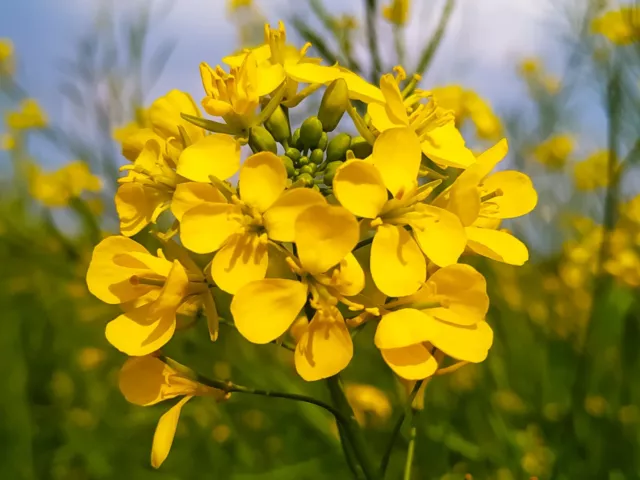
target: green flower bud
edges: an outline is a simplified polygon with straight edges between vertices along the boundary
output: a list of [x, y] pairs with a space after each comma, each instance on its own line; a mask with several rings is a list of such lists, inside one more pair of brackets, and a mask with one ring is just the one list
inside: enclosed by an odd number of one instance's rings
[[304, 147], [301, 145], [300, 136], [300, 128], [297, 128], [293, 133], [292, 138], [290, 144], [290, 146], [294, 147], [299, 150], [300, 150]]
[[267, 130], [267, 129], [261, 126], [255, 126], [251, 128], [249, 138], [249, 145], [254, 152], [268, 151], [277, 154], [277, 144], [273, 137]]
[[291, 147], [290, 147], [286, 149], [285, 154], [288, 157], [292, 160], [295, 161], [299, 160], [301, 156], [301, 152], [297, 148]]
[[318, 117], [321, 122], [325, 132], [332, 132], [336, 128], [345, 112], [347, 107], [347, 103], [349, 99], [347, 83], [344, 79], [340, 78], [333, 81], [327, 88], [322, 98], [320, 108], [318, 113]]
[[313, 187], [311, 188], [314, 190], [318, 192], [322, 192], [321, 191], [318, 185], [314, 183]]
[[295, 167], [293, 161], [289, 156], [286, 155], [280, 156], [280, 157], [286, 170], [287, 174], [288, 177], [292, 177], [295, 173]]
[[301, 173], [297, 178], [297, 180], [302, 180], [306, 186], [312, 186], [314, 183], [314, 179], [312, 175], [308, 173]]
[[318, 149], [313, 150], [310, 156], [310, 162], [314, 164], [319, 165], [323, 162], [324, 158], [324, 151], [318, 148]]
[[322, 124], [317, 117], [310, 117], [303, 122], [300, 128], [300, 139], [305, 149], [315, 149], [319, 142], [323, 131]]
[[278, 106], [271, 116], [263, 123], [265, 127], [272, 135], [277, 142], [282, 143], [288, 140], [291, 135], [290, 127], [288, 117], [282, 106]]
[[318, 148], [324, 151], [325, 150], [326, 150], [328, 143], [328, 136], [326, 132], [323, 132], [321, 136], [320, 140], [317, 147]]
[[325, 170], [323, 179], [324, 185], [331, 186], [333, 182], [337, 169], [342, 165], [342, 161], [335, 161], [328, 164]]
[[373, 148], [363, 137], [359, 136], [360, 137], [354, 137], [351, 141], [350, 148], [353, 152], [356, 158], [363, 159], [367, 157], [372, 154]]
[[328, 145], [326, 157], [328, 162], [332, 162], [340, 160], [344, 160], [346, 157], [346, 151], [349, 149], [351, 141], [351, 136], [346, 133], [340, 133], [331, 140]]
[[296, 161], [297, 166], [301, 167], [309, 164], [309, 158], [306, 156], [302, 156], [298, 161], [297, 163]]
[[315, 164], [311, 163], [310, 164], [303, 166], [300, 168], [300, 172], [303, 173], [308, 173], [312, 175], [316, 173], [317, 169], [317, 167]]
[[300, 173], [300, 171], [297, 167], [294, 171], [294, 177], [297, 177]]

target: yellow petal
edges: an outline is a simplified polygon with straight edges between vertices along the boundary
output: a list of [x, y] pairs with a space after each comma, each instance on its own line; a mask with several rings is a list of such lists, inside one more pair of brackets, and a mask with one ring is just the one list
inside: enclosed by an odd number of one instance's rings
[[293, 242], [295, 238], [295, 222], [302, 211], [313, 205], [324, 205], [326, 201], [321, 193], [311, 189], [303, 188], [296, 188], [284, 192], [271, 206], [263, 215], [264, 225], [270, 238], [277, 241], [284, 242]]
[[166, 139], [171, 137], [180, 138], [181, 135], [178, 126], [182, 126], [185, 130], [191, 142], [195, 142], [204, 136], [204, 131], [199, 127], [183, 119], [180, 114], [183, 113], [198, 117], [202, 116], [196, 104], [188, 93], [177, 90], [171, 90], [169, 93], [153, 102], [148, 111], [149, 120], [155, 133]]
[[178, 174], [192, 181], [209, 183], [209, 176], [214, 176], [221, 180], [225, 180], [233, 176], [238, 170], [240, 166], [240, 145], [232, 136], [223, 134], [213, 134], [205, 137], [185, 149], [180, 156], [177, 168]]
[[357, 295], [362, 291], [365, 285], [365, 276], [364, 271], [359, 262], [351, 252], [342, 260], [337, 268], [338, 272], [335, 278], [336, 282], [333, 286], [337, 289], [340, 294], [348, 297]]
[[436, 360], [425, 345], [421, 343], [404, 347], [391, 349], [381, 349], [381, 353], [383, 358], [390, 368], [399, 376], [407, 380], [420, 380], [429, 377], [435, 373], [438, 368], [438, 364]]
[[492, 192], [498, 192], [498, 195], [482, 203], [481, 215], [503, 219], [514, 218], [524, 215], [530, 212], [535, 208], [538, 198], [530, 178], [526, 174], [515, 171], [501, 171], [488, 176], [482, 183], [482, 187], [483, 191]]
[[428, 315], [418, 310], [410, 308], [406, 308], [383, 315], [378, 325], [374, 340], [376, 346], [380, 349], [395, 349], [430, 341], [431, 333], [429, 328]]
[[421, 161], [421, 149], [417, 135], [409, 128], [394, 128], [382, 132], [376, 140], [373, 147], [372, 162], [379, 171], [387, 188], [395, 198], [402, 198], [414, 190], [417, 185], [417, 177]]
[[[132, 236], [138, 233], [152, 221], [154, 211], [164, 200], [157, 192], [150, 189], [146, 189], [140, 183], [126, 183], [119, 186], [115, 196], [115, 204], [120, 222], [120, 229], [122, 234], [126, 236]], [[167, 200], [171, 197], [167, 196]]]
[[422, 152], [428, 157], [436, 163], [442, 166], [448, 166], [458, 168], [466, 168], [473, 164], [476, 160], [472, 152], [465, 146], [465, 142], [462, 136], [455, 126], [453, 122], [436, 128], [427, 133], [423, 139], [422, 144]]
[[368, 103], [373, 102], [384, 103], [384, 97], [381, 90], [367, 82], [358, 75], [345, 69], [335, 67], [323, 66], [310, 63], [299, 63], [286, 66], [286, 74], [295, 81], [315, 84], [320, 83], [326, 85], [338, 78], [342, 78], [346, 81], [350, 98]]
[[[122, 236], [112, 236], [103, 240], [94, 248], [86, 279], [89, 291], [99, 299], [110, 304], [117, 304], [127, 302], [139, 297], [155, 288], [147, 285], [135, 285], [130, 281], [133, 276], [143, 276], [155, 273], [147, 264], [130, 255], [136, 253], [154, 259], [144, 247], [133, 240]], [[164, 273], [168, 274], [172, 263], [161, 259], [155, 259], [164, 265]]]
[[469, 265], [456, 264], [439, 269], [430, 277], [424, 290], [433, 292], [428, 296], [421, 296], [421, 291], [415, 295], [417, 302], [421, 300], [427, 302], [431, 300], [440, 301], [443, 306], [436, 308], [430, 308], [426, 313], [440, 320], [459, 325], [472, 325], [484, 319], [489, 307], [489, 298], [486, 291], [486, 281], [482, 274]]
[[269, 59], [271, 55], [271, 49], [268, 43], [255, 48], [243, 50], [242, 52], [224, 57], [222, 61], [231, 67], [240, 67], [244, 61], [249, 52], [250, 51], [255, 57], [258, 63], [261, 63]]
[[118, 379], [120, 391], [128, 402], [138, 405], [145, 406], [151, 405], [182, 395], [193, 395], [206, 393], [209, 388], [181, 375], [167, 364], [156, 357], [149, 355], [145, 356], [128, 358], [120, 370]]
[[446, 354], [456, 359], [476, 363], [482, 362], [486, 358], [493, 341], [493, 332], [489, 325], [484, 321], [478, 323], [471, 326], [459, 326], [439, 321], [431, 317], [427, 321], [430, 332], [431, 343], [437, 348]]
[[217, 188], [208, 183], [190, 182], [185, 182], [177, 185], [176, 189], [172, 198], [171, 210], [178, 221], [182, 221], [182, 218], [185, 212], [196, 206], [207, 202], [224, 204], [228, 201]]
[[[444, 204], [448, 210], [457, 215], [464, 226], [468, 226], [474, 223], [477, 219], [480, 212], [481, 204], [481, 200], [480, 191], [478, 187], [480, 180], [478, 176], [466, 175], [467, 171], [458, 177], [452, 186], [448, 196], [448, 200]], [[441, 206], [440, 202], [435, 202], [437, 206]]]
[[464, 227], [456, 215], [446, 210], [429, 205], [421, 204], [419, 210], [424, 216], [411, 221], [411, 225], [414, 236], [426, 256], [435, 264], [442, 267], [456, 263], [463, 252], [466, 244], [466, 237]]
[[372, 243], [371, 256], [371, 272], [376, 286], [385, 294], [392, 297], [406, 296], [416, 292], [426, 279], [426, 261], [421, 250], [409, 233], [403, 228], [387, 224], [379, 226]]
[[154, 434], [152, 446], [151, 459], [151, 465], [156, 469], [160, 467], [167, 457], [171, 448], [175, 434], [182, 407], [193, 397], [191, 396], [186, 396], [164, 414], [163, 414], [158, 423]]
[[125, 312], [107, 325], [105, 333], [108, 341], [118, 349], [131, 356], [140, 356], [150, 354], [165, 345], [172, 338], [176, 325], [176, 311], [187, 292], [189, 282], [186, 271], [179, 262], [175, 261], [160, 294], [156, 300], [150, 303]]
[[286, 186], [287, 178], [286, 170], [280, 158], [271, 152], [260, 152], [249, 157], [241, 167], [239, 177], [240, 198], [249, 205], [256, 208], [260, 213], [264, 212], [271, 207], [284, 191]]
[[184, 246], [195, 253], [209, 253], [220, 249], [229, 238], [237, 232], [242, 226], [239, 222], [241, 211], [236, 205], [216, 203], [204, 203], [189, 210], [183, 214], [180, 230], [180, 237]]
[[335, 175], [333, 183], [333, 190], [336, 197], [344, 207], [356, 216], [373, 219], [379, 215], [387, 201], [387, 190], [381, 174], [374, 165], [358, 160], [349, 160], [339, 167]]
[[527, 247], [522, 242], [512, 235], [506, 232], [474, 227], [468, 227], [465, 229], [468, 240], [468, 247], [476, 253], [483, 256], [512, 265], [523, 265], [529, 258]]
[[298, 250], [298, 256], [304, 269], [311, 274], [323, 273], [343, 259], [357, 244], [359, 237], [359, 228], [358, 223], [354, 216], [343, 207], [328, 205], [313, 205], [301, 213], [298, 217], [295, 224], [295, 240]]
[[504, 159], [508, 152], [508, 143], [506, 139], [503, 139], [497, 143], [478, 157], [475, 165], [474, 166], [474, 171], [481, 179], [487, 176], [495, 167], [498, 163]]
[[382, 132], [392, 128], [396, 128], [403, 125], [395, 124], [389, 117], [386, 109], [384, 104], [376, 103], [371, 103], [368, 105], [367, 112], [371, 119], [372, 124], [377, 131]]
[[259, 344], [269, 343], [284, 334], [298, 316], [307, 299], [307, 287], [298, 281], [282, 279], [264, 279], [247, 284], [236, 293], [232, 300], [230, 309], [236, 326], [241, 335], [251, 342]]
[[276, 90], [286, 79], [285, 72], [283, 66], [279, 64], [271, 64], [265, 63], [258, 66], [257, 83], [257, 95], [260, 97], [270, 94]]
[[318, 310], [297, 345], [294, 357], [297, 372], [305, 381], [314, 381], [330, 377], [337, 374], [347, 366], [353, 356], [353, 342], [342, 316], [337, 308], [331, 306], [330, 311]]
[[258, 236], [252, 233], [239, 233], [232, 236], [216, 254], [212, 261], [211, 268], [211, 275], [215, 283], [223, 290], [229, 293], [234, 294], [243, 286], [250, 282], [264, 279], [269, 263], [266, 244], [261, 242]]
[[403, 98], [396, 81], [392, 74], [384, 74], [380, 81], [381, 90], [385, 99], [385, 109], [388, 117], [394, 124], [401, 125], [409, 125], [409, 120], [403, 100]]

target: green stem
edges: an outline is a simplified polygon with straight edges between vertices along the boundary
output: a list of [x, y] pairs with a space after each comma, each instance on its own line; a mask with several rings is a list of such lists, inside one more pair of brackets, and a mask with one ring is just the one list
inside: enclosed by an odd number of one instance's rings
[[406, 417], [407, 409], [411, 408], [411, 406], [421, 387], [424, 381], [425, 380], [418, 380], [415, 385], [409, 396], [406, 406], [396, 422], [393, 429], [380, 465], [380, 475], [383, 480], [384, 478], [395, 443], [400, 431]]
[[354, 478], [360, 480], [365, 477], [361, 467], [357, 460], [353, 447], [350, 442], [343, 426], [338, 421], [337, 425], [341, 444], [346, 461], [349, 468], [353, 474]]
[[419, 416], [420, 410], [412, 408], [411, 411], [411, 427], [410, 434], [409, 443], [405, 465], [403, 480], [411, 480], [411, 476], [413, 460], [415, 450], [415, 446], [417, 433], [417, 421]]
[[404, 37], [403, 38], [404, 29], [402, 26], [394, 24], [393, 29], [393, 36], [396, 53], [398, 57], [398, 62], [401, 66], [405, 66], [406, 56], [406, 51]]
[[380, 73], [382, 69], [377, 40], [376, 15], [377, 11], [377, 0], [366, 0], [366, 20], [368, 45], [372, 58], [372, 64], [371, 81], [375, 84], [379, 83]]
[[349, 404], [342, 387], [339, 375], [335, 375], [326, 380], [334, 406], [347, 421], [343, 425], [345, 438], [350, 444], [367, 480], [380, 480], [379, 474], [375, 468], [373, 462], [367, 443], [364, 438], [362, 431]]
[[423, 51], [417, 68], [416, 73], [422, 76], [429, 66], [437, 50], [440, 45], [448, 24], [455, 5], [455, 0], [448, 0], [444, 7], [440, 21], [433, 35]]

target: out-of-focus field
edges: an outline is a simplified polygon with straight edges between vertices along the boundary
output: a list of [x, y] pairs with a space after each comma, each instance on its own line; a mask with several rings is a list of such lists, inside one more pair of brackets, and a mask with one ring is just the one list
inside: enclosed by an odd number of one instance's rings
[[[560, 75], [545, 70], [545, 59], [524, 59], [513, 65], [529, 95], [508, 111], [492, 111], [489, 102], [452, 80], [435, 93], [456, 112], [469, 143], [480, 152], [502, 136], [509, 138], [512, 164], [532, 177], [541, 201], [529, 218], [506, 225], [529, 245], [531, 260], [522, 268], [480, 259], [473, 262], [487, 278], [492, 307], [487, 319], [496, 335], [488, 360], [430, 381], [419, 426], [413, 479], [530, 479], [640, 479], [640, 201], [635, 163], [640, 161], [639, 35], [634, 42], [616, 42], [588, 27], [604, 10], [594, 8], [573, 12], [587, 27], [576, 30]], [[183, 410], [170, 456], [158, 471], [149, 464], [151, 441], [158, 418], [168, 409], [166, 404], [141, 408], [127, 403], [117, 388], [117, 373], [125, 358], [105, 341], [104, 325], [118, 314], [118, 307], [105, 305], [88, 293], [84, 278], [93, 247], [102, 236], [118, 232], [113, 202], [117, 167], [124, 163], [112, 136], [115, 129], [135, 118], [135, 108], [154, 100], [140, 97], [135, 64], [161, 74], [163, 55], [149, 60], [141, 47], [146, 30], [131, 21], [127, 45], [119, 48], [114, 64], [132, 68], [111, 69], [102, 38], [87, 36], [74, 59], [72, 80], [61, 89], [75, 108], [84, 109], [89, 136], [56, 126], [56, 112], [36, 113], [23, 99], [39, 94], [20, 89], [20, 68], [9, 68], [29, 61], [17, 51], [5, 56], [0, 43], [0, 105], [5, 113], [0, 192], [0, 474], [2, 480], [167, 479], [207, 478], [241, 480], [350, 478], [333, 420], [325, 411], [308, 404], [237, 393], [221, 404], [197, 397]], [[324, 383], [306, 383], [295, 374], [291, 353], [274, 345], [252, 346], [224, 323], [220, 328], [224, 341], [211, 344], [203, 321], [172, 340], [165, 353], [204, 374], [255, 387], [329, 398]], [[374, 327], [370, 325], [356, 338], [356, 357], [344, 373], [348, 393], [374, 451], [381, 456], [394, 423], [406, 400], [405, 388], [392, 376], [372, 342]], [[58, 205], [51, 198], [60, 198], [60, 183], [41, 179], [51, 169], [43, 158], [31, 158], [29, 143], [36, 138], [84, 163], [103, 181], [101, 190], [87, 186]], [[253, 10], [238, 10], [230, 16], [247, 44], [262, 37], [262, 18]], [[392, 455], [388, 478], [401, 478], [408, 438], [404, 429]], [[288, 28], [297, 42], [323, 26], [316, 19], [307, 24], [299, 18]], [[606, 131], [593, 132], [578, 125], [585, 101], [595, 104], [591, 114]], [[94, 98], [89, 89], [114, 71], [106, 91]], [[331, 47], [343, 52], [345, 46], [320, 29]], [[219, 298], [220, 315], [229, 319], [228, 299]], [[10, 121], [11, 112], [22, 112], [26, 125]], [[357, 40], [365, 19], [356, 17], [353, 29]], [[154, 248], [154, 240], [143, 234], [135, 239]], [[606, 140], [595, 149], [591, 136]], [[198, 76], [197, 63], [187, 75]]]

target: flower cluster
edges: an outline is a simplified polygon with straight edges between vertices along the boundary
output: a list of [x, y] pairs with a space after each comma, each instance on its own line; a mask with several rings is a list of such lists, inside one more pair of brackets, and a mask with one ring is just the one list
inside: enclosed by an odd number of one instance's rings
[[[404, 380], [421, 380], [433, 375], [444, 355], [466, 363], [485, 360], [494, 335], [485, 318], [489, 304], [484, 276], [459, 260], [466, 255], [477, 255], [518, 266], [529, 259], [526, 245], [500, 227], [500, 221], [525, 215], [535, 207], [538, 198], [528, 176], [512, 170], [493, 171], [508, 153], [505, 139], [477, 157], [466, 147], [453, 112], [440, 106], [433, 92], [415, 89], [400, 67], [381, 78], [379, 88], [341, 66], [324, 66], [306, 54], [310, 44], [298, 49], [288, 44], [283, 24], [276, 29], [266, 28], [264, 45], [224, 58], [225, 66], [200, 65], [204, 92], [201, 109], [218, 120], [206, 119], [188, 94], [174, 90], [153, 103], [133, 124], [117, 132], [127, 163], [115, 198], [122, 236], [107, 237], [95, 249], [86, 279], [91, 292], [106, 303], [121, 305], [123, 313], [106, 325], [107, 340], [131, 357], [152, 358], [174, 336], [178, 314], [204, 313], [212, 340], [217, 340], [219, 318], [214, 293], [223, 292], [231, 297], [229, 320], [248, 341], [257, 344], [279, 342], [287, 336], [295, 340], [295, 368], [303, 379], [311, 381], [332, 377], [347, 367], [354, 353], [353, 336], [364, 323], [376, 323], [375, 344], [389, 367]], [[292, 129], [290, 111], [325, 86], [318, 113]], [[163, 247], [154, 255], [130, 237], [151, 226]], [[348, 117], [359, 136], [335, 131]], [[125, 368], [142, 368], [147, 360], [159, 368], [157, 360], [132, 359]], [[164, 216], [173, 221], [168, 231], [159, 231]], [[242, 151], [248, 147], [253, 153], [241, 162]]]

